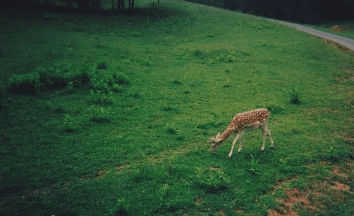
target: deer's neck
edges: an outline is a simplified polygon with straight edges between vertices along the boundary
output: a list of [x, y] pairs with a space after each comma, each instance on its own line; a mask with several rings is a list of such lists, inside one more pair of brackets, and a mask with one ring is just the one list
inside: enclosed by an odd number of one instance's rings
[[226, 129], [220, 136], [220, 138], [224, 141], [226, 141], [230, 136], [231, 135], [236, 131], [229, 127], [227, 128]]

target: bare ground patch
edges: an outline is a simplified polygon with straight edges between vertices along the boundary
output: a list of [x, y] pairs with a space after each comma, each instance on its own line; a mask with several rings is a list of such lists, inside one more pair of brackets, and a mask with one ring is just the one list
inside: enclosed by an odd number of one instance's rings
[[[268, 216], [278, 216], [282, 215], [289, 216], [295, 216], [300, 215], [299, 209], [304, 210], [312, 215], [316, 215], [326, 212], [326, 202], [339, 203], [347, 198], [353, 198], [349, 196], [353, 194], [352, 189], [346, 182], [350, 181], [353, 168], [354, 161], [347, 161], [343, 166], [333, 165], [332, 169], [329, 175], [322, 179], [311, 183], [309, 186], [304, 189], [294, 188], [289, 188], [289, 183], [297, 179], [295, 177], [291, 179], [282, 181], [273, 186], [273, 191], [283, 187], [287, 198], [279, 198], [278, 201], [279, 205], [278, 209], [268, 209]], [[331, 164], [325, 161], [318, 163], [324, 166]]]
[[340, 170], [339, 166], [336, 165], [331, 172], [333, 175], [336, 175], [345, 179], [348, 179], [348, 175]]
[[[162, 163], [166, 160], [170, 160], [173, 157], [180, 155], [185, 154], [191, 151], [204, 148], [204, 147], [200, 145], [197, 143], [191, 143], [188, 145], [184, 146], [177, 149], [166, 149], [162, 151], [155, 155], [148, 156], [137, 161], [132, 164], [155, 164]], [[80, 178], [81, 181], [85, 181], [87, 182], [91, 180], [101, 178], [106, 176], [107, 174], [112, 173], [116, 173], [118, 174], [123, 172], [131, 167], [131, 163], [124, 163], [105, 169], [100, 169], [96, 171], [93, 177], [84, 176]], [[220, 168], [214, 167], [210, 167], [210, 170], [217, 170]]]

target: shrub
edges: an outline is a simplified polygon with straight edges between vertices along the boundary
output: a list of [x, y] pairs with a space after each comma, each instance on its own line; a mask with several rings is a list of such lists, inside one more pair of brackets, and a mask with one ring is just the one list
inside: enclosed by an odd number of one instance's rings
[[89, 80], [89, 76], [87, 72], [83, 70], [78, 70], [77, 68], [70, 64], [63, 63], [61, 64], [56, 64], [50, 67], [44, 68], [40, 67], [35, 70], [40, 74], [40, 82], [42, 85], [42, 91], [51, 91], [57, 89], [62, 89], [66, 88], [69, 84], [76, 87], [87, 84]]
[[32, 95], [38, 93], [41, 87], [40, 79], [40, 75], [39, 74], [35, 72], [36, 73], [22, 74], [16, 74], [11, 77], [10, 78], [9, 83], [9, 87], [10, 91], [16, 94], [27, 95]]

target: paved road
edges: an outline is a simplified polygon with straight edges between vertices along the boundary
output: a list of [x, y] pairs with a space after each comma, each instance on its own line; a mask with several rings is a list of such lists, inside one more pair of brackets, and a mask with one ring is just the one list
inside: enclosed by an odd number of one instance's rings
[[346, 47], [351, 50], [354, 51], [354, 40], [336, 35], [324, 32], [306, 27], [300, 25], [282, 21], [271, 19], [267, 19], [267, 20], [291, 27], [296, 29], [300, 31], [306, 32], [312, 35], [314, 35], [340, 44], [345, 47]]

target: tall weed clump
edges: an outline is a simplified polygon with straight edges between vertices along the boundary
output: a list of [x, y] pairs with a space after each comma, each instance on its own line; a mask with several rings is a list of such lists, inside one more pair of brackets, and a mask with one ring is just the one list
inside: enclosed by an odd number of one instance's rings
[[113, 101], [112, 97], [113, 93], [121, 92], [123, 90], [123, 86], [130, 84], [128, 77], [122, 72], [110, 69], [108, 69], [107, 63], [102, 61], [97, 64], [96, 70], [90, 74], [90, 86], [91, 88], [90, 93], [90, 97], [89, 102], [96, 104], [105, 105], [112, 105]]
[[124, 73], [110, 70], [106, 70], [104, 71], [95, 71], [97, 72], [91, 74], [90, 79], [90, 85], [92, 89], [95, 93], [104, 93], [106, 94], [112, 92], [119, 92], [122, 90], [122, 86], [125, 85], [129, 84], [128, 78]]

